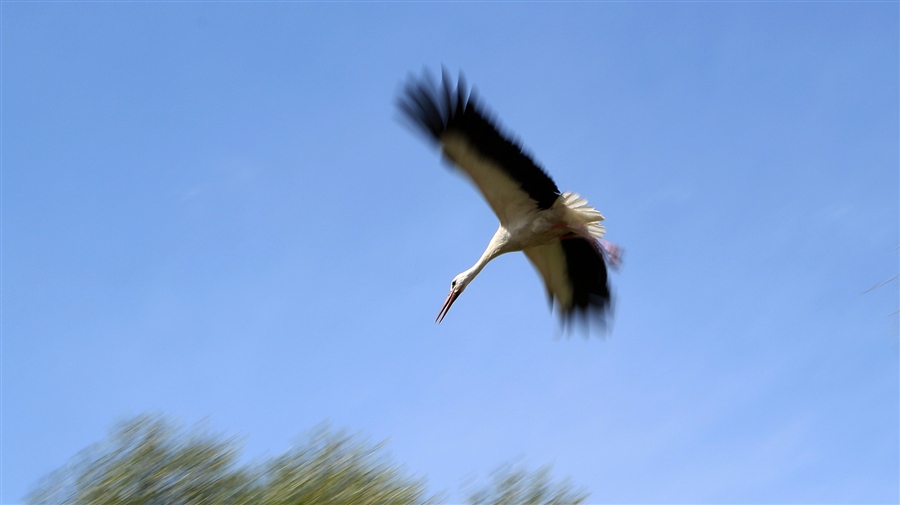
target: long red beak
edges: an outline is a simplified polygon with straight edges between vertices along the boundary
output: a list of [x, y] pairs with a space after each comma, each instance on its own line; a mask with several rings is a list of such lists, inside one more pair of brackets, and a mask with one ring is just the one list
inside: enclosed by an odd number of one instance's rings
[[443, 319], [449, 311], [450, 308], [454, 302], [460, 295], [461, 291], [451, 290], [442, 307], [438, 315], [435, 320], [435, 323], [439, 324]]

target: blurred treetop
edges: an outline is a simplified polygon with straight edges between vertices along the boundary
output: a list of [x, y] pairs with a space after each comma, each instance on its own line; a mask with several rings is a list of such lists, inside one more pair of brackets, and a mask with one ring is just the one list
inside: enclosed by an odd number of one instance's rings
[[[27, 503], [37, 505], [196, 505], [204, 504], [331, 505], [371, 504], [400, 505], [421, 505], [441, 503], [441, 496], [428, 495], [424, 478], [414, 476], [384, 455], [384, 444], [371, 444], [362, 438], [322, 426], [310, 432], [305, 441], [284, 454], [255, 465], [240, 465], [240, 443], [236, 440], [198, 428], [187, 430], [160, 416], [143, 415], [116, 425], [108, 438], [79, 453], [61, 468], [44, 478], [27, 498]], [[547, 466], [535, 472], [503, 466], [494, 473], [491, 483], [468, 493], [467, 502], [477, 505], [558, 505], [584, 503], [587, 492], [573, 489], [568, 481], [552, 482]]]

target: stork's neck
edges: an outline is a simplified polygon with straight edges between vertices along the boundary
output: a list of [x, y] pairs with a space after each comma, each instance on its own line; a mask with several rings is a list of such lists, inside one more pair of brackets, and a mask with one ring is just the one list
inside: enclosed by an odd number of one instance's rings
[[513, 250], [510, 243], [510, 234], [506, 228], [501, 225], [492, 238], [484, 252], [477, 262], [466, 272], [466, 277], [469, 282], [492, 260], [498, 256]]

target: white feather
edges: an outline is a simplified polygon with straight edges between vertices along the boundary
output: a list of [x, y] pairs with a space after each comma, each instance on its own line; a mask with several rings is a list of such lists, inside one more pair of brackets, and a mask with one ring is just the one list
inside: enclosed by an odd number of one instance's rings
[[604, 220], [604, 216], [597, 210], [588, 204], [587, 200], [572, 192], [564, 192], [556, 202], [564, 205], [568, 210], [567, 222], [569, 220], [569, 225], [576, 229], [583, 230], [589, 235], [597, 239], [602, 238], [605, 234], [605, 228], [600, 222]]

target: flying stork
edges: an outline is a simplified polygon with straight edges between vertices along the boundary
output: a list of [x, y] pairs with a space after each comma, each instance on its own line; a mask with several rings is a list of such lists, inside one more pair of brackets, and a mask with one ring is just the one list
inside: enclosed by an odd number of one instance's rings
[[541, 275], [551, 303], [556, 305], [564, 324], [577, 319], [597, 318], [602, 323], [611, 306], [611, 295], [608, 283], [607, 263], [614, 267], [619, 263], [618, 248], [604, 239], [603, 215], [575, 193], [559, 191], [555, 183], [516, 142], [503, 135], [480, 104], [473, 91], [468, 93], [462, 74], [454, 87], [445, 69], [439, 85], [426, 73], [420, 80], [410, 77], [398, 102], [401, 112], [415, 126], [440, 145], [442, 152], [473, 181], [500, 221], [499, 227], [482, 255], [475, 264], [452, 279], [449, 293], [435, 321], [440, 323], [458, 297], [489, 262], [498, 256], [509, 252], [522, 251]]

